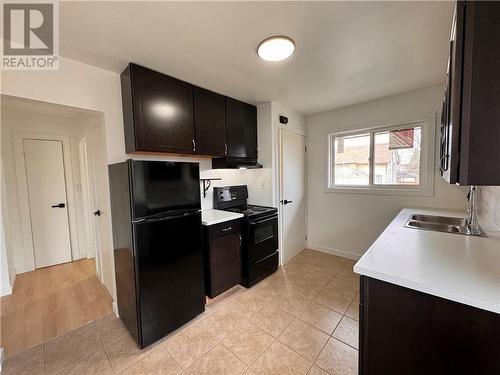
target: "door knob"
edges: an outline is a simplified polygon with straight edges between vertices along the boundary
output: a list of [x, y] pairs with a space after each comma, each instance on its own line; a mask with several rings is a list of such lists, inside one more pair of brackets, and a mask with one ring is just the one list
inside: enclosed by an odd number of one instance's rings
[[288, 200], [284, 199], [286, 200], [281, 200], [280, 202], [285, 205], [290, 204], [288, 203], [292, 203], [292, 201]]
[[65, 203], [60, 203], [58, 204], [50, 206], [53, 208], [65, 208]]
[[101, 216], [101, 211], [99, 210], [97, 210], [92, 213], [96, 216]]

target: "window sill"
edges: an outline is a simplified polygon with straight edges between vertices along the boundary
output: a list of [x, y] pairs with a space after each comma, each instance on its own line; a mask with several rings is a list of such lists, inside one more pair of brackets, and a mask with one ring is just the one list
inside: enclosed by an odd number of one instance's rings
[[328, 187], [323, 190], [324, 193], [333, 193], [356, 194], [381, 195], [404, 196], [421, 196], [430, 197], [434, 195], [432, 188], [427, 188], [423, 187], [415, 188], [381, 187], [354, 187], [350, 186], [348, 187]]

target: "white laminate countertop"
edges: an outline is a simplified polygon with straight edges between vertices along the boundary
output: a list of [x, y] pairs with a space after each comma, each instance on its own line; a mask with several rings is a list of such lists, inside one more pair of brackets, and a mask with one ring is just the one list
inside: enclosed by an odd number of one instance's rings
[[202, 210], [202, 225], [212, 225], [224, 222], [241, 218], [244, 216], [243, 214], [220, 210], [214, 209], [209, 209], [205, 210]]
[[419, 213], [446, 216], [467, 216], [462, 212], [456, 211], [412, 208], [404, 208], [366, 252], [353, 268], [356, 273], [440, 297], [500, 314], [500, 233], [488, 233], [488, 238], [484, 238], [430, 231], [403, 227], [411, 213]]

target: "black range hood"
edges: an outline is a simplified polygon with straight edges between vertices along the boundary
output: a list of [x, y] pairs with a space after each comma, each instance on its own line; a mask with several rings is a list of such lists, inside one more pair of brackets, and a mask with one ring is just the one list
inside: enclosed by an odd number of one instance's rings
[[224, 157], [220, 158], [212, 158], [212, 169], [253, 169], [262, 168], [263, 166], [256, 161], [258, 160], [253, 158], [237, 157]]

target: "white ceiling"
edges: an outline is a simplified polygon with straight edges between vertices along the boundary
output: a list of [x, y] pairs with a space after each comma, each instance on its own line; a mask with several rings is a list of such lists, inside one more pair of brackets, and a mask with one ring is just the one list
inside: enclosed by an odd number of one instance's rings
[[[119, 73], [131, 61], [212, 90], [247, 101], [257, 103], [274, 100], [304, 114], [309, 114], [429, 86], [443, 81], [447, 56], [453, 6], [452, 2], [371, 2], [80, 2], [60, 2], [60, 51], [61, 55]], [[256, 46], [262, 39], [275, 34], [284, 34], [296, 40], [296, 52], [285, 62], [273, 63], [261, 61], [256, 54]]]

